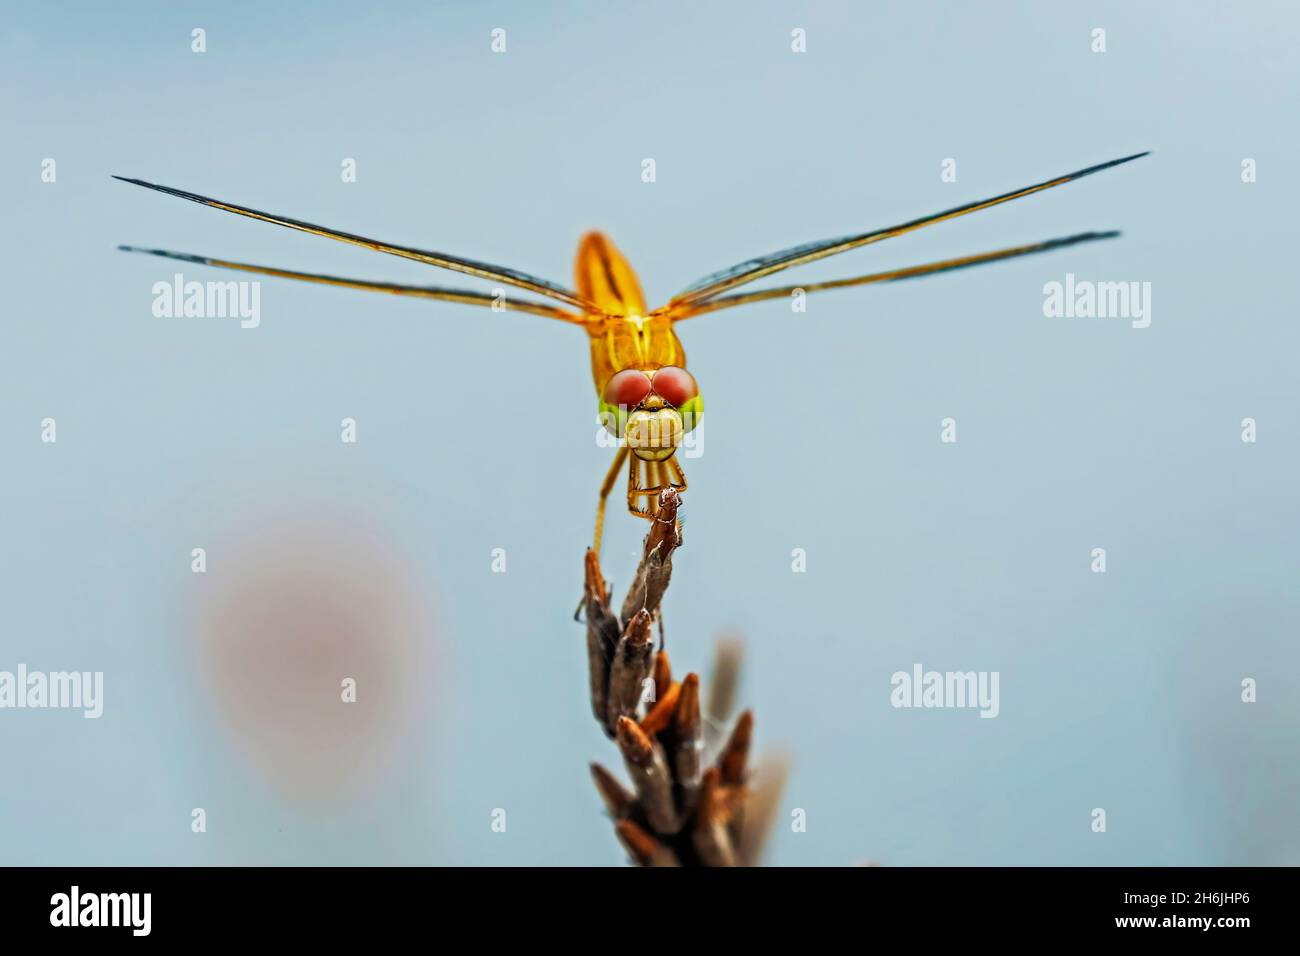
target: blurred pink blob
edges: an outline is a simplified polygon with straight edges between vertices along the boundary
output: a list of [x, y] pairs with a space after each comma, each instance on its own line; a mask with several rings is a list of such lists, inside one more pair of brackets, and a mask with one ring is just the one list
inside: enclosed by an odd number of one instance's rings
[[308, 521], [276, 518], [235, 534], [232, 543], [207, 553], [210, 596], [198, 611], [198, 661], [218, 713], [231, 732], [234, 743], [265, 780], [296, 801], [330, 803], [363, 794], [383, 782], [416, 715], [433, 692], [433, 634], [422, 598], [404, 565], [376, 532], [337, 518], [312, 516]]

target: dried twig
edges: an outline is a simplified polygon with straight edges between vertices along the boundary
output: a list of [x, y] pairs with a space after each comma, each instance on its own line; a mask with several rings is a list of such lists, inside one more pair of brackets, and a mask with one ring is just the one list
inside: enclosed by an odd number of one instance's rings
[[781, 797], [789, 771], [789, 762], [784, 756], [766, 758], [763, 764], [756, 770], [743, 811], [743, 817], [739, 824], [738, 850], [741, 864], [751, 866], [757, 865], [763, 849], [775, 826], [779, 814]]
[[633, 779], [639, 805], [656, 833], [669, 834], [677, 832], [680, 826], [673, 793], [673, 782], [662, 746], [653, 738], [642, 731], [635, 721], [625, 716], [618, 718], [617, 739], [628, 773]]
[[735, 866], [737, 861], [730, 834], [726, 826], [727, 812], [721, 788], [719, 767], [710, 767], [704, 776], [700, 790], [693, 841], [703, 863], [708, 866]]
[[743, 784], [753, 725], [753, 712], [745, 711], [739, 718], [730, 738], [720, 754], [718, 762], [721, 771], [723, 783], [734, 785]]
[[608, 688], [606, 692], [606, 731], [613, 735], [622, 716], [635, 714], [641, 699], [643, 683], [651, 674], [653, 665], [653, 640], [650, 613], [644, 609], [634, 614], [628, 622], [615, 648], [609, 667]]
[[680, 866], [679, 861], [673, 851], [631, 819], [626, 819], [618, 822], [615, 827], [616, 833], [634, 861], [643, 866]]
[[675, 767], [678, 780], [686, 796], [692, 799], [699, 782], [704, 745], [703, 738], [703, 723], [701, 717], [699, 699], [699, 680], [697, 675], [691, 673], [683, 682], [674, 722], [676, 750], [675, 755]]
[[632, 785], [630, 790], [599, 764], [592, 764], [592, 776], [619, 838], [633, 862], [645, 866], [707, 865], [712, 866], [755, 865], [775, 821], [786, 772], [781, 762], [774, 773], [758, 770], [751, 799], [748, 760], [754, 720], [751, 711], [743, 712], [713, 765], [706, 767], [705, 736], [708, 725], [720, 726], [728, 717], [735, 697], [740, 657], [739, 644], [733, 639], [719, 644], [712, 691], [704, 705], [698, 675], [691, 673], [675, 683], [666, 650], [653, 653], [653, 628], [671, 577], [673, 554], [682, 544], [677, 517], [680, 498], [675, 490], [665, 490], [645, 542], [640, 562], [618, 616], [612, 612], [609, 592], [594, 552], [586, 553], [584, 594], [592, 712], [607, 734], [616, 740]]
[[610, 662], [620, 636], [620, 631], [617, 621], [609, 611], [607, 590], [595, 552], [588, 550], [585, 563], [584, 607], [587, 625], [587, 646], [590, 674], [590, 691], [593, 714], [598, 721], [607, 723], [607, 698]]
[[734, 707], [741, 656], [741, 642], [735, 637], [721, 639], [717, 644], [710, 682], [710, 689], [704, 713], [708, 720], [721, 724], [729, 718]]
[[635, 798], [610, 772], [598, 764], [592, 763], [591, 768], [594, 782], [604, 801], [609, 816], [616, 821], [623, 819], [630, 813], [634, 806]]
[[676, 515], [680, 505], [680, 495], [670, 487], [661, 494], [658, 510], [645, 541], [642, 559], [624, 601], [620, 618], [626, 624], [638, 610], [645, 610], [656, 617], [671, 577], [673, 551], [682, 544]]

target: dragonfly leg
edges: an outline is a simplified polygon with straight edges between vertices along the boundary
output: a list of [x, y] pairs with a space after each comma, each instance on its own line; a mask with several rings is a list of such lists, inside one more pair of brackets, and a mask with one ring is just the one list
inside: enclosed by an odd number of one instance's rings
[[669, 485], [679, 492], [687, 489], [687, 482], [685, 474], [678, 461], [675, 454], [665, 462], [669, 472]]
[[[605, 509], [608, 497], [617, 479], [619, 470], [628, 454], [627, 446], [623, 446], [619, 450], [602, 484], [599, 495], [592, 549], [599, 561], [602, 540]], [[585, 602], [585, 595], [580, 600], [574, 614], [574, 620], [578, 621]]]
[[[627, 501], [629, 514], [646, 519], [653, 519], [657, 502], [658, 488], [650, 478], [651, 464], [633, 456], [629, 461]], [[642, 468], [645, 472], [646, 480], [643, 484], [640, 480]], [[639, 503], [642, 499], [647, 499], [643, 505]]]
[[[668, 474], [667, 485], [680, 492], [687, 490], [687, 481], [684, 471], [681, 467], [675, 455], [664, 462]], [[681, 539], [681, 522], [679, 517], [676, 522], [675, 533], [677, 541], [680, 545]]]
[[[631, 514], [653, 521], [657, 514], [660, 494], [669, 487], [680, 492], [685, 490], [687, 486], [684, 473], [674, 455], [666, 460], [641, 462], [635, 456], [631, 459], [628, 482], [628, 509]], [[644, 468], [644, 481], [638, 480], [643, 476], [639, 465]]]
[[600, 555], [604, 520], [605, 509], [608, 497], [617, 479], [618, 473], [628, 455], [628, 449], [625, 445], [620, 447], [600, 489], [594, 535], [592, 548], [598, 559]]

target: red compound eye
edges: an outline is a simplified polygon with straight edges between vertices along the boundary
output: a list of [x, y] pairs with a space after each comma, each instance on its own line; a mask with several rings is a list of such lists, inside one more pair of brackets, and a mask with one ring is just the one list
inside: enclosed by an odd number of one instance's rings
[[654, 391], [670, 405], [676, 407], [683, 406], [699, 393], [698, 385], [691, 374], [681, 367], [670, 366], [659, 369], [655, 374], [652, 383]]
[[625, 369], [611, 376], [603, 389], [603, 399], [609, 405], [633, 408], [641, 403], [652, 388], [650, 378], [643, 372], [633, 369]]

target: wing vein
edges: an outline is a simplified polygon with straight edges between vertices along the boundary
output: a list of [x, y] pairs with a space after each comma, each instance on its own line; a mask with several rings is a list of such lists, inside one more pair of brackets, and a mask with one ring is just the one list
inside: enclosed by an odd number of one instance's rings
[[123, 251], [145, 254], [203, 265], [256, 274], [361, 290], [463, 303], [534, 314], [581, 325], [586, 323], [582, 316], [546, 303], [512, 299], [475, 291], [428, 286], [415, 286], [284, 269], [165, 250], [122, 245], [117, 248]]
[[1142, 152], [1089, 167], [990, 198], [970, 203], [893, 226], [849, 236], [812, 242], [746, 261], [707, 276], [688, 287], [670, 301], [669, 307], [681, 310], [704, 301], [739, 285], [746, 284], [774, 273], [882, 240], [1028, 196], [1146, 156], [1149, 152]]
[[225, 202], [182, 190], [128, 177], [114, 176], [115, 179], [181, 198], [213, 208], [292, 229], [478, 277], [501, 282], [556, 300], [585, 311], [596, 311], [593, 305], [574, 292], [559, 285], [517, 270], [443, 253], [392, 244], [294, 219]]

